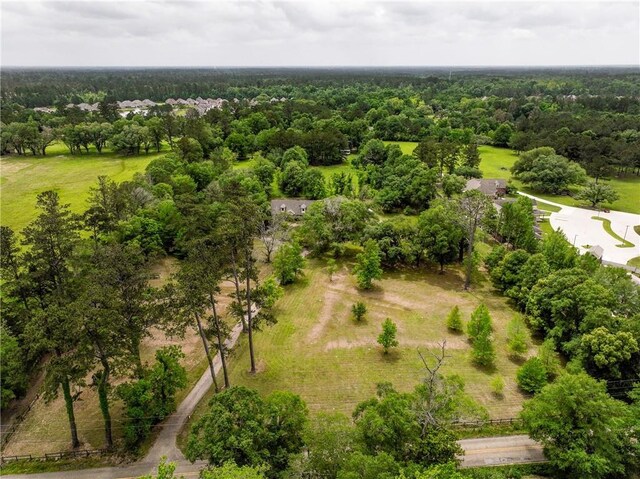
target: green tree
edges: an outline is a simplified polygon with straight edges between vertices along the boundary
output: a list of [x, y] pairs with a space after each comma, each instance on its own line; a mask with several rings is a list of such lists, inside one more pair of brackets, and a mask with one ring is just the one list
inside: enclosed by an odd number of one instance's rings
[[462, 227], [467, 244], [467, 252], [464, 289], [467, 290], [470, 288], [473, 269], [473, 263], [476, 231], [490, 206], [490, 203], [486, 195], [478, 190], [471, 190], [466, 192], [459, 198], [458, 203], [459, 215], [457, 215], [457, 219]]
[[467, 334], [472, 342], [476, 340], [479, 336], [491, 334], [492, 328], [492, 322], [490, 314], [486, 305], [480, 304], [473, 312], [469, 321], [467, 324]]
[[302, 466], [305, 471], [321, 475], [323, 474], [334, 478], [355, 448], [355, 432], [349, 417], [338, 413], [331, 414], [321, 413], [309, 424], [304, 434], [304, 441], [309, 453], [304, 457]]
[[382, 325], [382, 332], [378, 337], [377, 341], [383, 348], [384, 354], [387, 354], [390, 348], [397, 347], [399, 343], [396, 338], [397, 334], [397, 326], [392, 322], [390, 318], [386, 318]]
[[521, 414], [525, 427], [531, 438], [542, 443], [546, 457], [559, 474], [569, 479], [586, 477], [603, 478], [618, 475], [624, 477], [637, 459], [628, 429], [628, 410], [625, 404], [607, 395], [605, 383], [597, 381], [584, 373], [562, 375], [553, 383], [546, 386], [532, 399], [525, 403]]
[[518, 370], [517, 375], [517, 382], [519, 387], [524, 391], [532, 394], [540, 391], [548, 382], [548, 373], [542, 361], [536, 357], [528, 359]]
[[459, 251], [459, 244], [464, 234], [458, 224], [451, 220], [453, 211], [444, 204], [439, 204], [433, 206], [421, 214], [418, 220], [418, 240], [425, 249], [429, 258], [437, 262], [440, 266], [440, 273], [444, 273], [444, 265], [457, 259]]
[[513, 129], [510, 124], [505, 122], [499, 125], [496, 129], [493, 136], [494, 143], [499, 146], [506, 147], [508, 144], [511, 137], [513, 133]]
[[305, 265], [305, 260], [302, 254], [302, 248], [300, 244], [294, 241], [295, 242], [283, 244], [276, 252], [273, 263], [274, 272], [282, 285], [292, 284], [301, 273]]
[[537, 249], [537, 243], [534, 231], [535, 219], [533, 213], [533, 206], [530, 199], [520, 195], [515, 202], [507, 203], [503, 206], [500, 212], [498, 227], [498, 232], [503, 241], [512, 245], [514, 249], [522, 249], [532, 253]]
[[367, 312], [367, 310], [366, 305], [362, 302], [355, 302], [357, 303], [353, 304], [351, 309], [355, 320], [360, 323], [364, 318]]
[[24, 257], [28, 279], [36, 293], [40, 307], [31, 313], [23, 334], [27, 338], [32, 358], [44, 353], [53, 355], [45, 367], [45, 399], [54, 399], [62, 388], [70, 428], [72, 448], [79, 446], [74, 409], [75, 398], [70, 390], [72, 385], [82, 386], [89, 367], [88, 360], [82, 349], [78, 333], [82, 328], [78, 317], [70, 309], [73, 289], [71, 264], [75, 248], [80, 240], [77, 217], [70, 212], [69, 205], [60, 205], [58, 194], [52, 191], [45, 191], [37, 196], [36, 208], [40, 211], [38, 217], [23, 230], [24, 244], [27, 248]]
[[472, 347], [471, 356], [474, 363], [484, 367], [492, 367], [495, 361], [496, 355], [491, 336], [491, 334], [487, 332], [483, 332], [474, 339]]
[[501, 397], [503, 396], [504, 392], [505, 383], [503, 377], [499, 375], [492, 379], [491, 384], [492, 391], [496, 396]]
[[0, 321], [0, 335], [2, 339], [0, 343], [0, 375], [2, 379], [0, 386], [0, 409], [5, 409], [9, 402], [20, 395], [25, 389], [27, 385], [27, 378], [25, 366], [23, 359], [24, 353], [17, 339], [5, 325], [4, 320]]
[[393, 457], [383, 451], [372, 456], [358, 451], [354, 451], [348, 456], [337, 475], [337, 479], [395, 479], [400, 471], [400, 467]]
[[611, 185], [603, 183], [592, 182], [582, 189], [576, 196], [577, 199], [588, 201], [593, 208], [597, 207], [603, 203], [612, 203], [619, 199], [619, 195], [615, 189]]
[[449, 175], [445, 175], [442, 180], [442, 190], [447, 199], [453, 196], [461, 194], [463, 192], [466, 185], [466, 180], [464, 177], [453, 174]]
[[220, 466], [232, 460], [240, 466], [259, 466], [265, 464], [271, 467], [276, 473], [286, 469], [291, 454], [299, 452], [302, 447], [302, 434], [307, 415], [306, 405], [299, 397], [291, 393], [277, 392], [263, 399], [255, 391], [242, 387], [232, 387], [212, 397], [207, 411], [193, 425], [189, 435], [186, 454], [189, 460], [205, 459], [213, 466]]
[[584, 183], [587, 178], [585, 170], [578, 164], [569, 160], [561, 155], [554, 154], [536, 156], [526, 167], [523, 163], [515, 162], [513, 169], [515, 178], [519, 179], [524, 183], [529, 185], [534, 189], [544, 193], [560, 194], [565, 193], [570, 185]]
[[521, 357], [525, 355], [529, 348], [529, 334], [525, 323], [521, 316], [517, 315], [507, 324], [507, 346], [510, 354], [517, 357]]
[[561, 371], [561, 364], [554, 341], [551, 339], [546, 339], [539, 347], [537, 356], [544, 366], [549, 378], [553, 379], [559, 375]]
[[463, 331], [464, 326], [462, 320], [460, 311], [458, 306], [454, 306], [450, 312], [447, 317], [446, 324], [448, 329], [455, 332], [459, 333]]
[[603, 377], [613, 379], [619, 379], [622, 375], [621, 370], [630, 367], [630, 360], [635, 357], [637, 361], [637, 354], [640, 349], [637, 340], [631, 332], [625, 331], [612, 332], [603, 325], [582, 336], [580, 342], [581, 353], [586, 369], [599, 377]]
[[265, 479], [267, 468], [263, 466], [258, 466], [254, 467], [248, 466], [238, 466], [232, 462], [228, 462], [220, 467], [205, 469], [201, 471], [200, 478], [203, 479]]
[[363, 289], [370, 289], [372, 286], [372, 280], [381, 279], [383, 271], [382, 272], [380, 253], [377, 243], [372, 240], [367, 240], [364, 245], [364, 251], [356, 256], [357, 261], [354, 270], [359, 287]]

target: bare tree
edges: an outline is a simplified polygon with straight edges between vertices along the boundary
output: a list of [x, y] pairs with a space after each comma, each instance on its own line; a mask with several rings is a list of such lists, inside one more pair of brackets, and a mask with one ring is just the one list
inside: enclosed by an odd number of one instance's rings
[[290, 231], [288, 221], [288, 215], [285, 213], [279, 213], [272, 216], [270, 221], [261, 223], [259, 227], [259, 237], [265, 249], [265, 262], [270, 263], [272, 254], [278, 245], [288, 241]]
[[458, 202], [459, 210], [459, 222], [463, 229], [467, 243], [467, 260], [464, 289], [468, 290], [471, 284], [471, 277], [473, 270], [473, 258], [475, 237], [477, 229], [489, 208], [491, 204], [487, 196], [478, 190], [471, 190], [465, 192], [460, 198]]

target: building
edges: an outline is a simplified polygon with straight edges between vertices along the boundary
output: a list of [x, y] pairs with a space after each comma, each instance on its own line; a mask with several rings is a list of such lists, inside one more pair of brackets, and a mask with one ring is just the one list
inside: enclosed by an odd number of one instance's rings
[[473, 178], [468, 180], [464, 191], [474, 190], [478, 190], [491, 198], [500, 198], [506, 194], [507, 184], [506, 179], [479, 179]]
[[273, 216], [284, 213], [292, 215], [295, 217], [300, 217], [305, 214], [310, 204], [314, 203], [314, 200], [298, 199], [273, 199], [271, 202], [271, 212]]

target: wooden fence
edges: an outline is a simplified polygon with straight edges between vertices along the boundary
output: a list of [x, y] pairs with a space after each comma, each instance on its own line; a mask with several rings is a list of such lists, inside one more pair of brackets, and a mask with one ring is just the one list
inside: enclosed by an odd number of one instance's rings
[[3, 449], [6, 444], [13, 435], [19, 426], [23, 421], [36, 402], [40, 398], [38, 393], [34, 398], [24, 410], [20, 414], [16, 416], [12, 422], [7, 428], [6, 430], [3, 429], [0, 434], [0, 449]]
[[465, 428], [479, 428], [487, 426], [498, 425], [513, 425], [522, 426], [522, 419], [515, 417], [511, 417], [512, 418], [493, 419], [473, 421], [456, 421], [452, 423], [452, 427]]
[[65, 459], [87, 458], [91, 457], [102, 456], [112, 452], [110, 449], [94, 449], [92, 450], [82, 450], [68, 451], [53, 453], [49, 453], [41, 455], [23, 455], [1, 456], [0, 459], [0, 463], [4, 463], [20, 461], [53, 461]]

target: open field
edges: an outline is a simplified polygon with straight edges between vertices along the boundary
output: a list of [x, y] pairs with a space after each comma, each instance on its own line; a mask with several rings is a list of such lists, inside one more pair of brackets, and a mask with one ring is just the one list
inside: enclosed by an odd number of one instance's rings
[[79, 213], [85, 210], [90, 187], [96, 184], [98, 175], [106, 175], [118, 182], [131, 179], [135, 173], [142, 172], [150, 161], [167, 152], [153, 153], [132, 157], [127, 157], [106, 151], [101, 154], [91, 150], [89, 154], [70, 156], [64, 144], [58, 143], [48, 148], [46, 157], [31, 156], [21, 157], [13, 156], [0, 158], [0, 224], [20, 230], [36, 217], [35, 203], [37, 194], [48, 189], [52, 189], [58, 192], [63, 203], [70, 203], [72, 211]]
[[[401, 391], [411, 390], [421, 379], [423, 372], [417, 351], [435, 350], [439, 341], [446, 340], [448, 357], [444, 373], [459, 375], [465, 380], [467, 391], [484, 406], [494, 418], [516, 416], [524, 399], [515, 383], [516, 363], [507, 357], [505, 342], [506, 323], [517, 313], [491, 287], [486, 280], [471, 292], [463, 292], [461, 271], [449, 269], [444, 276], [433, 272], [402, 271], [387, 273], [374, 290], [365, 293], [356, 288], [353, 276], [349, 272], [352, 266], [344, 262], [331, 283], [325, 273], [323, 260], [309, 260], [303, 279], [285, 289], [285, 295], [276, 306], [277, 324], [265, 328], [254, 336], [259, 373], [250, 375], [247, 339], [242, 338], [230, 361], [231, 383], [255, 388], [264, 394], [277, 390], [290, 390], [301, 395], [312, 413], [338, 411], [350, 415], [357, 403], [374, 395], [377, 382], [390, 381]], [[493, 317], [497, 358], [495, 371], [485, 371], [472, 365], [469, 358], [470, 346], [465, 336], [449, 333], [445, 326], [445, 317], [454, 305], [460, 306], [465, 322], [481, 301], [486, 303]], [[385, 356], [376, 342], [383, 321], [387, 316], [397, 323], [399, 347]], [[366, 302], [368, 310], [366, 321], [354, 323], [349, 309], [358, 300]], [[506, 385], [504, 398], [496, 398], [491, 391], [490, 382], [498, 373], [504, 377]], [[210, 394], [199, 406], [194, 416], [204, 413]]]

